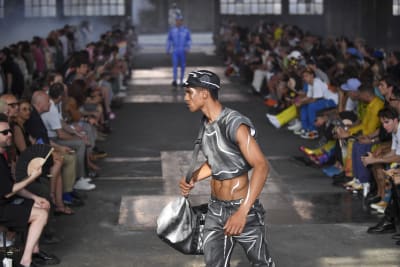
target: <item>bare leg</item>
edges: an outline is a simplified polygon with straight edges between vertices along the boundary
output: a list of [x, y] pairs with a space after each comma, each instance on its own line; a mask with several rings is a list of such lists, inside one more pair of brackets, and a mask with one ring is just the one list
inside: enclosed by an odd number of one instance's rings
[[39, 250], [38, 242], [44, 227], [46, 225], [48, 217], [48, 211], [44, 209], [33, 207], [31, 213], [29, 220], [29, 225], [28, 234], [23, 255], [22, 256], [20, 263], [25, 266], [30, 266], [32, 259], [32, 252], [38, 252]]
[[376, 169], [376, 174], [375, 178], [377, 185], [377, 195], [381, 197], [381, 199], [383, 199], [385, 194], [385, 180], [383, 170], [383, 166], [379, 164], [380, 165], [375, 165], [374, 164], [373, 169]]
[[53, 154], [54, 163], [50, 170], [51, 177], [50, 182], [51, 201], [58, 207], [60, 199], [62, 204], [62, 183], [61, 186], [61, 191], [60, 193], [61, 174], [61, 170], [63, 162], [62, 156], [57, 153]]

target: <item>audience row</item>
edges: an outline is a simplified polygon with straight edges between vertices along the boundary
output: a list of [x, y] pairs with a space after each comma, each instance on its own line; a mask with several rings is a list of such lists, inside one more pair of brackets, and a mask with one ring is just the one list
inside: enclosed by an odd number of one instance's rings
[[[368, 229], [368, 233], [395, 233], [399, 210], [398, 188], [400, 184], [400, 133], [399, 129], [400, 99], [400, 51], [386, 51], [370, 47], [360, 38], [350, 40], [343, 36], [336, 38], [323, 38], [303, 31], [295, 26], [261, 22], [253, 29], [242, 27], [233, 22], [224, 23], [217, 39], [219, 53], [225, 60], [227, 76], [249, 85], [255, 94], [261, 95], [267, 108], [267, 121], [278, 129], [288, 125], [287, 129], [304, 139], [318, 140], [318, 145], [312, 148], [303, 146], [299, 148], [303, 153], [307, 162], [317, 166], [332, 178], [332, 183], [363, 197], [363, 203], [378, 213], [384, 213], [378, 224]], [[395, 244], [400, 245], [400, 233], [392, 237], [399, 241]]]

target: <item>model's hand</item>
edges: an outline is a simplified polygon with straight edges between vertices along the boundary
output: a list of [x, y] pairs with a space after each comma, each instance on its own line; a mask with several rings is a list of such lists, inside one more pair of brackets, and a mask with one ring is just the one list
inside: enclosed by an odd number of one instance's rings
[[224, 227], [224, 234], [228, 236], [236, 236], [241, 234], [244, 229], [246, 222], [247, 217], [247, 213], [240, 209], [234, 213], [231, 217], [229, 217]]
[[186, 182], [186, 177], [183, 177], [180, 181], [179, 185], [181, 192], [182, 195], [186, 197], [188, 196], [190, 191], [192, 190], [194, 186], [194, 182], [192, 181], [189, 183]]

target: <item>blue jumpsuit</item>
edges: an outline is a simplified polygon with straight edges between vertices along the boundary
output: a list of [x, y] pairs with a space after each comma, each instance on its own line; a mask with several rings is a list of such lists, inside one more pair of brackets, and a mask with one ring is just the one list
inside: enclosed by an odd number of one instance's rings
[[172, 48], [172, 53], [173, 75], [173, 81], [176, 82], [177, 80], [177, 72], [178, 64], [180, 64], [181, 71], [180, 80], [180, 84], [182, 84], [183, 79], [185, 71], [186, 59], [186, 51], [189, 51], [191, 44], [191, 38], [190, 31], [184, 26], [178, 26], [180, 27], [175, 26], [175, 27], [170, 28], [168, 35], [167, 42], [167, 53], [171, 53]]

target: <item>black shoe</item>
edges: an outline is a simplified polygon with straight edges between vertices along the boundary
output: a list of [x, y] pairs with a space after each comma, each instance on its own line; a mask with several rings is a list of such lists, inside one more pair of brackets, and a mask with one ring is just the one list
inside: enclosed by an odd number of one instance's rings
[[46, 253], [45, 251], [41, 250], [37, 253], [33, 253], [32, 256], [32, 262], [33, 262], [38, 265], [55, 265], [60, 263], [60, 261], [58, 257], [54, 255]]
[[338, 174], [333, 175], [332, 178], [333, 179], [337, 179], [341, 178], [346, 177], [345, 174], [345, 172], [341, 171], [343, 172], [341, 172]]
[[392, 235], [392, 239], [396, 240], [400, 240], [400, 233], [399, 233]]
[[370, 196], [372, 197], [367, 197], [365, 201], [367, 205], [370, 204], [377, 203], [381, 201], [381, 197], [379, 196]]
[[178, 82], [174, 81], [170, 84], [174, 87], [177, 87], [177, 83]]
[[384, 217], [378, 224], [372, 227], [368, 228], [367, 233], [372, 234], [378, 234], [395, 233], [396, 231], [396, 227], [393, 221], [394, 220], [388, 220], [388, 219]]

